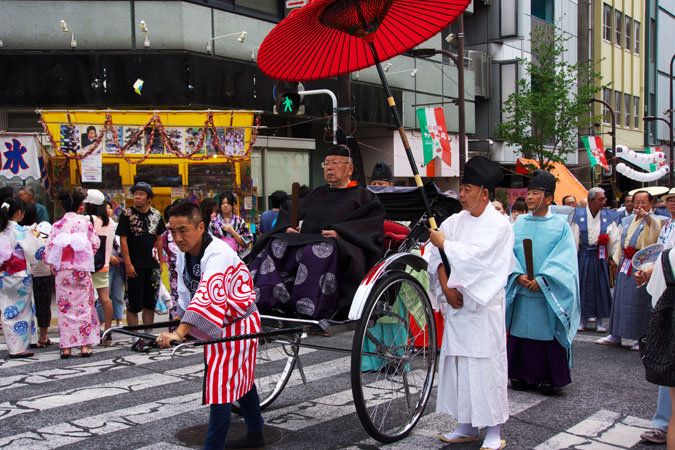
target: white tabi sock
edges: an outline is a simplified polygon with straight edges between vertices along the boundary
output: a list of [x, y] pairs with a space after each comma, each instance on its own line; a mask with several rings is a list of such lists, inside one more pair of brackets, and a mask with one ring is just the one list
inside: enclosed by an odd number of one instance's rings
[[478, 436], [479, 431], [477, 427], [473, 427], [468, 423], [459, 424], [459, 425], [456, 429], [449, 433], [442, 435], [446, 438], [450, 440], [465, 437], [471, 437]]
[[487, 431], [486, 436], [482, 445], [483, 448], [498, 449], [501, 447], [501, 441], [500, 432], [501, 424], [493, 426], [487, 427]]

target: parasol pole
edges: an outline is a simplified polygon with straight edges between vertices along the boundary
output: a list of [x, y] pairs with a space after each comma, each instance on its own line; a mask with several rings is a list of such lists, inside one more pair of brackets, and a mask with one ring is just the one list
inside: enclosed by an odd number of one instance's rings
[[[431, 210], [430, 204], [422, 183], [422, 179], [417, 168], [415, 161], [401, 118], [381, 64], [375, 47], [372, 33], [364, 37], [370, 49], [374, 59], [377, 70], [387, 97], [387, 101], [392, 112], [393, 117], [404, 147], [409, 163], [412, 170], [416, 185], [422, 197], [430, 226], [433, 230], [438, 230], [438, 226]], [[445, 252], [439, 249], [439, 253], [442, 259], [446, 275], [450, 276], [450, 266]]]

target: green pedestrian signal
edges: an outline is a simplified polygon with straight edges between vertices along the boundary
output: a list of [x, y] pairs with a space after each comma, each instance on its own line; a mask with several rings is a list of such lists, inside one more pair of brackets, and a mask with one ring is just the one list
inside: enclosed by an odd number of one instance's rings
[[282, 92], [277, 95], [276, 102], [276, 113], [280, 115], [292, 116], [298, 114], [300, 110], [300, 94], [294, 93]]
[[289, 96], [285, 96], [285, 98], [282, 103], [284, 108], [283, 111], [286, 112], [293, 112], [293, 101]]

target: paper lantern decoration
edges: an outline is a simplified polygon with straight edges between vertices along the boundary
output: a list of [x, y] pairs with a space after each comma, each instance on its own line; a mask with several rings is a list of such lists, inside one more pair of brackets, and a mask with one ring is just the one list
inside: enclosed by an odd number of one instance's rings
[[629, 162], [638, 165], [655, 164], [658, 166], [664, 166], [666, 159], [666, 155], [662, 152], [657, 152], [650, 154], [644, 153], [640, 153], [630, 150], [626, 147], [621, 145], [616, 145], [616, 155]]
[[623, 163], [618, 163], [616, 166], [616, 170], [623, 175], [631, 179], [642, 182], [649, 182], [657, 180], [665, 176], [670, 172], [668, 166], [663, 166], [654, 172], [643, 172], [637, 171], [629, 167]]

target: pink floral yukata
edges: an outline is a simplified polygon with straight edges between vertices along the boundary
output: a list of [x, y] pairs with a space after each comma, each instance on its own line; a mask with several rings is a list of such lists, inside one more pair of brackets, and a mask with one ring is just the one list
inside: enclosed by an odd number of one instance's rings
[[100, 245], [100, 241], [89, 218], [70, 212], [54, 224], [45, 248], [45, 258], [47, 263], [51, 264], [55, 272], [56, 297], [58, 310], [58, 323], [61, 348], [99, 345], [100, 340], [94, 293], [90, 273], [94, 271], [94, 254]]

